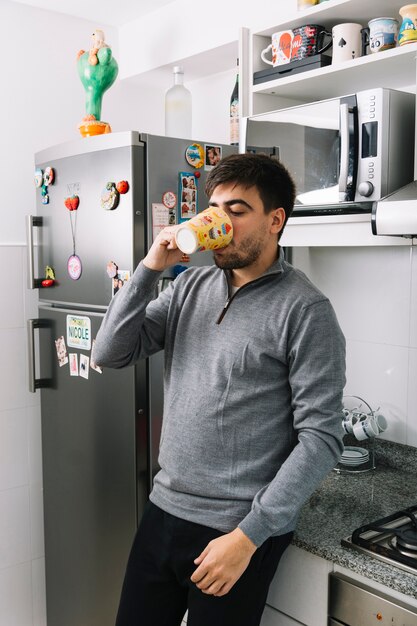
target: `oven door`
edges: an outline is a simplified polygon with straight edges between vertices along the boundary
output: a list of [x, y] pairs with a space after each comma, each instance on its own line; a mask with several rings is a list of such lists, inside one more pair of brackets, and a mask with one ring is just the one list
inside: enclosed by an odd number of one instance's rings
[[[262, 152], [275, 155], [286, 165], [293, 177], [297, 188], [296, 203], [293, 216], [325, 213], [352, 213], [363, 212], [364, 208], [360, 202], [354, 208], [358, 163], [358, 116], [356, 95], [311, 103], [258, 115], [245, 119], [243, 123], [245, 148], [249, 152]], [[368, 201], [365, 208], [370, 212], [371, 206]]]
[[329, 578], [329, 597], [328, 624], [332, 626], [341, 624], [345, 626], [368, 626], [380, 620], [384, 624], [402, 624], [409, 626], [417, 626], [417, 608], [411, 604], [407, 604], [358, 581], [349, 578], [340, 573], [330, 573]]

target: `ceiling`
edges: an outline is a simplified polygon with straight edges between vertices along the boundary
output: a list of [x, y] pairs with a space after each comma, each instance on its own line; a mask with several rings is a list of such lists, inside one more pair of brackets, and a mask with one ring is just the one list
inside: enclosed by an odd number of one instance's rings
[[18, 3], [86, 19], [95, 22], [98, 18], [99, 24], [106, 24], [114, 26], [120, 26], [145, 14], [153, 11], [173, 1], [174, 0], [66, 0], [11, 0]]

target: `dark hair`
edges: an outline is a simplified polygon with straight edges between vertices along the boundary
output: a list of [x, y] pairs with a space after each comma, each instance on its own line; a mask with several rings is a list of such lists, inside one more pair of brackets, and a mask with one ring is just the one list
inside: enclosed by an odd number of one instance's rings
[[284, 227], [293, 210], [296, 193], [295, 184], [286, 167], [277, 159], [264, 154], [245, 153], [229, 155], [221, 160], [209, 173], [206, 180], [205, 191], [210, 198], [216, 187], [223, 184], [234, 183], [247, 188], [256, 187], [264, 206], [265, 214], [279, 207], [284, 208], [286, 216]]

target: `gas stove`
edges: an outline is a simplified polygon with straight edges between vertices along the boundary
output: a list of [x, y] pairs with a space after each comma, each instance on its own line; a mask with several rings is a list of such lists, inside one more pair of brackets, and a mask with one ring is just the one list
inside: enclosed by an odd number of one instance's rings
[[342, 545], [367, 554], [380, 560], [417, 575], [417, 506], [400, 510], [389, 516], [363, 526], [355, 530], [352, 535], [341, 540]]

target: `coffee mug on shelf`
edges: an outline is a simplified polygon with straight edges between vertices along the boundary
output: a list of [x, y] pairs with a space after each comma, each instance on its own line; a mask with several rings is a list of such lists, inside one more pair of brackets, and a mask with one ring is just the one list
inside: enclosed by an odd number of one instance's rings
[[[293, 34], [292, 30], [284, 30], [272, 34], [271, 43], [261, 53], [261, 59], [266, 63], [275, 67], [291, 62], [291, 57]], [[270, 50], [272, 53], [272, 60], [267, 59], [266, 56]]]
[[404, 6], [400, 8], [399, 13], [402, 18], [402, 22], [399, 29], [398, 42], [400, 46], [408, 43], [412, 43], [417, 41], [417, 4], [410, 4]]
[[362, 56], [365, 52], [366, 46], [366, 42], [364, 30], [361, 24], [355, 23], [341, 23], [333, 27], [332, 32], [333, 45], [332, 60], [333, 65], [345, 62]]
[[368, 25], [369, 31], [364, 29], [367, 33], [367, 37], [371, 53], [375, 53], [396, 47], [398, 34], [399, 24], [398, 19], [387, 17], [382, 17], [380, 18], [375, 18], [369, 21]]
[[[329, 49], [332, 44], [332, 37], [330, 32], [327, 32], [323, 26], [315, 24], [309, 24], [292, 29], [293, 37], [291, 51], [291, 61], [298, 60], [319, 54]], [[327, 36], [331, 39], [324, 45], [324, 41]]]

